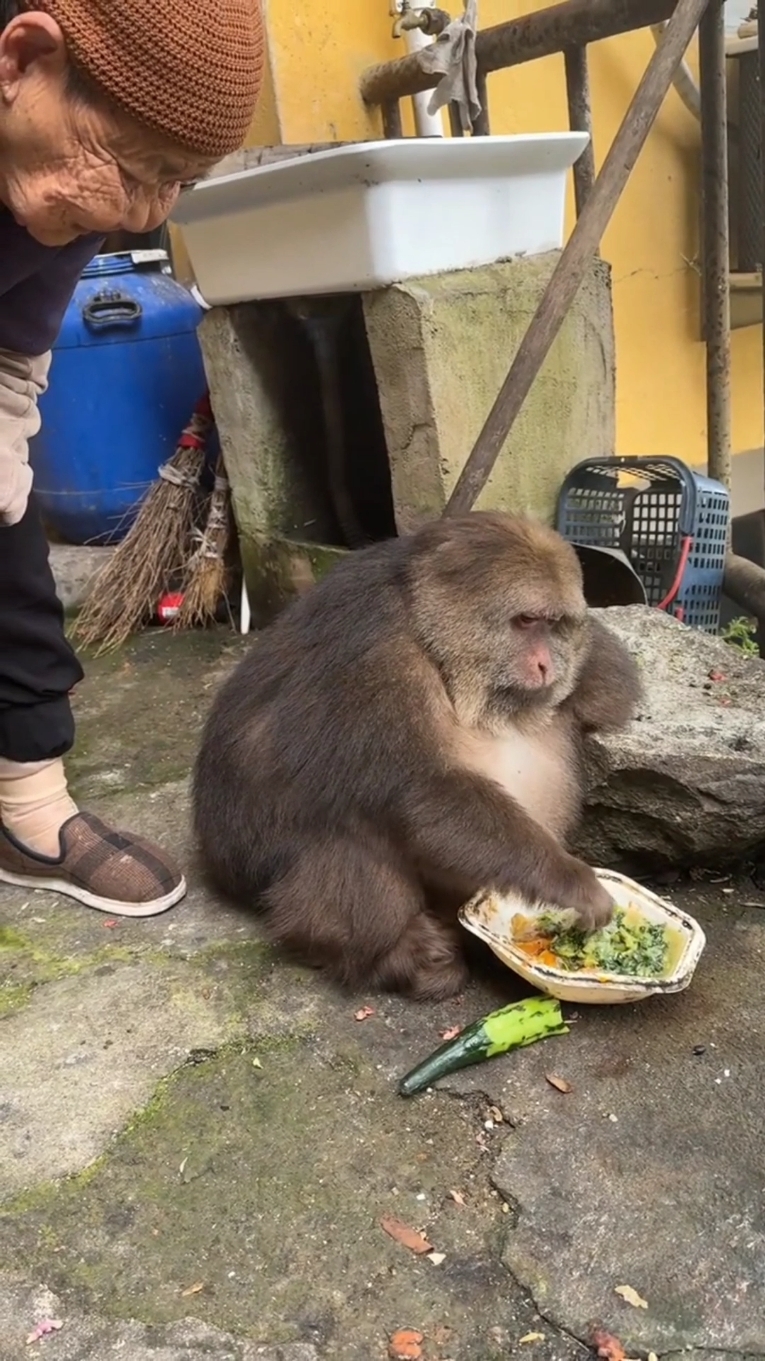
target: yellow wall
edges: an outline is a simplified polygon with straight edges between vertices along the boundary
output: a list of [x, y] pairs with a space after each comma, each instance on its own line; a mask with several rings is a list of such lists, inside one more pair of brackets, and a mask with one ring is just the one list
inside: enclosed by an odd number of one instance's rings
[[[694, 267], [699, 239], [698, 126], [673, 90], [669, 95], [604, 239], [603, 254], [612, 265], [617, 346], [617, 450], [626, 454], [672, 453], [697, 466], [705, 461], [704, 349], [699, 337], [699, 275]], [[286, 142], [363, 138], [380, 134], [378, 115], [366, 112], [357, 94], [358, 78], [368, 65], [404, 54], [403, 42], [392, 40], [388, 0], [305, 0], [298, 6], [283, 0], [267, 0], [267, 15], [273, 83], [263, 121]], [[567, 126], [562, 58], [555, 57], [490, 76], [492, 132], [501, 133], [562, 129]], [[589, 49], [597, 164], [606, 152], [654, 47], [648, 30], [612, 39]], [[733, 445], [736, 452], [762, 446], [761, 328], [751, 327], [733, 334]], [[485, 27], [539, 8], [543, 0], [480, 0], [480, 26]]]

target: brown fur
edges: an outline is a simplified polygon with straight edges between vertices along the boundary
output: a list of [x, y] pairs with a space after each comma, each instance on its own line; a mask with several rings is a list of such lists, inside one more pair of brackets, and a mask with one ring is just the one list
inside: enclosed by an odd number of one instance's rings
[[446, 997], [464, 985], [466, 970], [456, 922], [457, 906], [486, 885], [574, 909], [588, 927], [607, 921], [613, 904], [588, 866], [565, 851], [563, 842], [578, 817], [581, 794], [578, 755], [581, 733], [621, 726], [630, 718], [638, 695], [637, 669], [617, 640], [586, 614], [578, 559], [569, 544], [543, 526], [496, 513], [475, 513], [354, 553], [261, 635], [219, 692], [206, 725], [194, 777], [194, 823], [207, 864], [223, 889], [263, 912], [271, 937], [349, 986], [373, 984], [423, 997]]

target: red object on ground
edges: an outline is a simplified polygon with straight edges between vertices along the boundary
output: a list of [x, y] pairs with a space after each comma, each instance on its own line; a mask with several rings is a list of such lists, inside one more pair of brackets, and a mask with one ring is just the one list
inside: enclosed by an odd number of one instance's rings
[[178, 592], [164, 594], [160, 599], [157, 608], [157, 617], [161, 623], [165, 623], [169, 622], [176, 617], [183, 603], [183, 593]]

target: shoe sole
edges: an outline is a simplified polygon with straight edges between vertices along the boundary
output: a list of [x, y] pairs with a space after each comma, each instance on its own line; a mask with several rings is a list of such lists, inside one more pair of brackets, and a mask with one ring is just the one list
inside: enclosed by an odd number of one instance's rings
[[56, 893], [73, 899], [85, 906], [111, 915], [132, 918], [144, 918], [159, 915], [171, 908], [185, 896], [187, 889], [185, 878], [169, 893], [160, 898], [147, 902], [131, 903], [100, 897], [63, 879], [46, 878], [42, 879], [33, 876], [17, 875], [0, 868], [0, 882], [13, 886]]

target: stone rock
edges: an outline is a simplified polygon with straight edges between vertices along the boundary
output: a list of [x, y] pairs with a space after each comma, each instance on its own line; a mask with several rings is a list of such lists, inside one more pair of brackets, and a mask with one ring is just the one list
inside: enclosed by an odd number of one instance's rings
[[82, 607], [94, 579], [109, 559], [114, 550], [110, 547], [84, 546], [73, 546], [61, 544], [50, 544], [50, 564], [54, 577], [58, 596], [67, 612], [75, 612]]
[[619, 636], [638, 661], [644, 686], [644, 697], [638, 716], [623, 732], [592, 743], [588, 754], [590, 786], [578, 844], [592, 864], [636, 863], [649, 868], [666, 865], [716, 864], [757, 857], [765, 850], [765, 663], [716, 638], [686, 627], [660, 611], [639, 605], [594, 612]]

